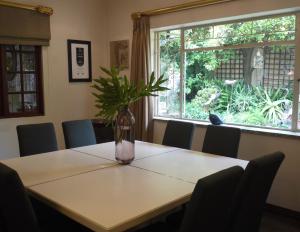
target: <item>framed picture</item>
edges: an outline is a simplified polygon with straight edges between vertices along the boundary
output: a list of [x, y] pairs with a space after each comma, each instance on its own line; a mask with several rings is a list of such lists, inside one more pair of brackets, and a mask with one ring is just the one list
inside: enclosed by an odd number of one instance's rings
[[119, 41], [111, 41], [110, 44], [110, 63], [111, 67], [115, 67], [119, 68], [128, 69], [129, 67], [129, 40], [123, 40]]
[[69, 82], [91, 82], [92, 78], [91, 56], [91, 42], [89, 41], [73, 40], [67, 40], [68, 54], [68, 60], [69, 78]]

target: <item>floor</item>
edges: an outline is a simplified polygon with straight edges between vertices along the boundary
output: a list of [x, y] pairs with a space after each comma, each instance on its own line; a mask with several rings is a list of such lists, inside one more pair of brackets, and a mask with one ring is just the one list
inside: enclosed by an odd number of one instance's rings
[[300, 220], [283, 216], [277, 214], [269, 213], [270, 212], [266, 213], [265, 212], [264, 216], [262, 220], [261, 228], [260, 232], [300, 232]]

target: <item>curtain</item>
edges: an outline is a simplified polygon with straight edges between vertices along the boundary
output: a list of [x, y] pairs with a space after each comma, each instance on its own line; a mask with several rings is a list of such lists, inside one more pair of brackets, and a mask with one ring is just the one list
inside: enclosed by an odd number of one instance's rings
[[[131, 57], [131, 80], [134, 84], [138, 85], [142, 79], [145, 83], [149, 83], [150, 73], [150, 20], [148, 16], [143, 16], [135, 19], [134, 18], [133, 25], [132, 56]], [[133, 104], [132, 111], [135, 117], [135, 135], [136, 139], [144, 141], [152, 142], [153, 138], [153, 101], [152, 97], [147, 97]]]
[[0, 44], [10, 44], [33, 45], [49, 45], [50, 35], [50, 16], [45, 14], [29, 10], [4, 6], [0, 6]]

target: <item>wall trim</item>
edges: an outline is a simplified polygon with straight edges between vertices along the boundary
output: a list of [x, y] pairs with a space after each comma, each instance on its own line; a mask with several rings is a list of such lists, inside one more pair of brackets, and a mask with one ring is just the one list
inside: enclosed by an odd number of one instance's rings
[[281, 215], [286, 217], [293, 218], [299, 220], [300, 220], [300, 212], [292, 210], [278, 206], [270, 204], [266, 204], [265, 210], [268, 212], [269, 212]]

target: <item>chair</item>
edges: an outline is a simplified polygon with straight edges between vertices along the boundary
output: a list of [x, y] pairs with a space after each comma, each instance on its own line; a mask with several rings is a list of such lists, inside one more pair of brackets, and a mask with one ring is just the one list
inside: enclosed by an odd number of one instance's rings
[[78, 147], [91, 145], [96, 144], [96, 139], [95, 134], [91, 120], [77, 120], [73, 121], [67, 121], [62, 123], [63, 130], [66, 148], [68, 149]]
[[241, 131], [237, 128], [234, 128], [222, 126], [208, 125], [203, 144], [202, 152], [214, 154], [224, 156], [235, 158], [237, 158], [237, 156], [239, 145]]
[[42, 153], [54, 151], [58, 150], [58, 148], [56, 136], [54, 127], [52, 123], [43, 123], [41, 124], [20, 125], [16, 127], [17, 131], [18, 139], [19, 142], [20, 156], [25, 156]]
[[229, 210], [232, 204], [232, 199], [237, 186], [243, 173], [243, 169], [237, 166], [219, 172], [202, 179], [198, 181], [186, 210], [180, 230], [180, 232], [205, 231], [216, 232], [224, 231], [229, 219]]
[[192, 123], [177, 121], [169, 120], [171, 121], [168, 121], [163, 140], [162, 144], [164, 145], [176, 147], [186, 149], [191, 149], [192, 142], [194, 131], [195, 125]]
[[[235, 166], [201, 179], [197, 183], [192, 195], [191, 199], [187, 206], [180, 228], [179, 232], [192, 232], [201, 231], [218, 232], [225, 231], [229, 218], [229, 210], [232, 205], [232, 200], [238, 184], [243, 173], [243, 169], [241, 167]], [[175, 229], [162, 223], [158, 223], [140, 230], [139, 232], [143, 232], [174, 231]]]
[[30, 199], [17, 172], [4, 164], [0, 163], [0, 189], [1, 187], [0, 196], [0, 232], [18, 232], [22, 231], [39, 232], [65, 231], [80, 232], [90, 232], [92, 231], [83, 226], [43, 204], [34, 198]]
[[241, 232], [239, 231], [248, 232], [258, 232], [259, 230], [262, 215], [267, 197], [277, 172], [281, 164], [284, 159], [284, 154], [280, 152], [277, 152], [272, 154], [268, 155], [252, 160], [249, 162], [239, 185], [236, 192], [234, 202], [231, 213], [231, 223], [230, 221], [228, 232]]
[[1, 222], [3, 229], [0, 231], [11, 232], [27, 231], [34, 232], [39, 232], [38, 222], [33, 209], [30, 201], [27, 195], [23, 185], [17, 173], [12, 169], [0, 163], [0, 184], [1, 188], [0, 195]]

